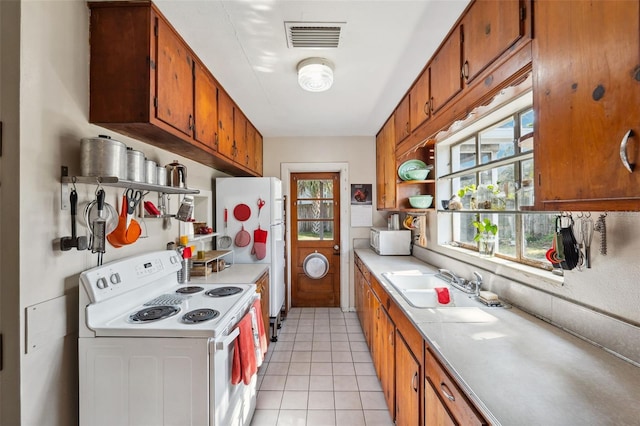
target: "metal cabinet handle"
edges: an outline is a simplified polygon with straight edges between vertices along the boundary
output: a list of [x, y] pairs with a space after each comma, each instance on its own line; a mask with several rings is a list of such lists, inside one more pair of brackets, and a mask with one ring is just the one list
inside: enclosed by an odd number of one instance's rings
[[413, 377], [412, 380], [412, 387], [415, 392], [419, 391], [418, 390], [417, 382], [418, 376], [418, 372], [415, 372]]
[[464, 80], [468, 80], [469, 78], [469, 64], [468, 60], [465, 60], [465, 61], [463, 64], [461, 71], [461, 76]]
[[423, 109], [423, 111], [426, 116], [428, 116], [431, 110], [431, 105], [430, 107], [431, 100], [429, 100], [424, 104]]
[[451, 401], [455, 401], [455, 398], [450, 390], [447, 385], [443, 382], [441, 382], [440, 387], [442, 392], [447, 399]]
[[627, 144], [630, 137], [634, 136], [634, 132], [630, 129], [626, 133], [623, 138], [620, 145], [620, 157], [623, 164], [626, 169], [631, 173], [634, 171], [635, 163], [629, 163], [627, 153]]
[[394, 345], [394, 332], [392, 329], [389, 334], [389, 342], [391, 347], [395, 346]]

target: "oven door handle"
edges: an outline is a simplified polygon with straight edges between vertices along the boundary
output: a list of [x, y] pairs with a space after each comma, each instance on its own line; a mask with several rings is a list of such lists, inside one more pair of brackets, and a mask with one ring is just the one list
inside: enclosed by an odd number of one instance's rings
[[224, 350], [232, 343], [234, 342], [239, 335], [239, 328], [234, 328], [234, 330], [227, 336], [222, 340], [215, 343], [215, 350], [218, 351]]

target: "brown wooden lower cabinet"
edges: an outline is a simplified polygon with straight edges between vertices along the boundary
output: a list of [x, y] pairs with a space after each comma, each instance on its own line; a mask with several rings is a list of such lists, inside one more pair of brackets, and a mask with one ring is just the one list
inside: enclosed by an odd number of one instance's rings
[[439, 362], [418, 330], [386, 291], [381, 283], [375, 278], [356, 254], [355, 259], [355, 307], [369, 346], [376, 372], [379, 378], [388, 408], [397, 426], [434, 426], [469, 425], [474, 426], [487, 425], [486, 421], [460, 389], [444, 367]]
[[[425, 345], [425, 421], [427, 426], [435, 426], [457, 424], [475, 426], [487, 425], [487, 423], [477, 411], [431, 352], [427, 345]], [[431, 391], [431, 395], [427, 395], [427, 388]]]
[[[270, 328], [269, 309], [269, 272], [265, 272], [256, 282], [256, 292], [260, 294], [261, 298], [261, 306], [263, 321], [265, 330], [268, 337], [270, 333], [269, 326]], [[269, 343], [269, 338], [267, 338], [267, 346]]]
[[422, 381], [421, 367], [420, 363], [408, 346], [401, 334], [397, 331], [395, 342], [395, 356], [396, 360], [395, 372], [396, 388], [395, 415], [396, 425], [411, 426], [420, 425], [420, 400], [421, 394], [420, 390]]

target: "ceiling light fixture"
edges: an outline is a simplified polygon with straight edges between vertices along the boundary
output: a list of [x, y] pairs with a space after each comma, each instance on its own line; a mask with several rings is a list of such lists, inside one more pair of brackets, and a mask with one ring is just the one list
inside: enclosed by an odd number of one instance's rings
[[333, 85], [333, 65], [328, 59], [315, 57], [305, 59], [298, 63], [297, 68], [299, 85], [305, 90], [312, 92], [320, 92], [328, 90]]

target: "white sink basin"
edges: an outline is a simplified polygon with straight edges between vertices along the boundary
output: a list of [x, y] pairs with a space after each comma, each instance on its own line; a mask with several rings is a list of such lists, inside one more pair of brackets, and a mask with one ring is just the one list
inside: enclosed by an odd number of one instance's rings
[[[397, 272], [385, 272], [381, 274], [400, 294], [411, 306], [419, 308], [435, 308], [456, 306], [454, 302], [453, 293], [448, 283], [434, 273], [428, 273], [417, 271], [401, 271]], [[440, 303], [438, 299], [438, 292], [435, 288], [443, 288], [449, 291], [449, 299], [448, 303]]]

